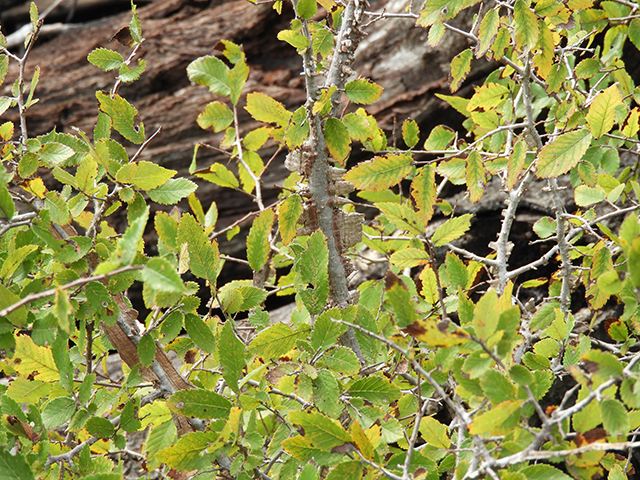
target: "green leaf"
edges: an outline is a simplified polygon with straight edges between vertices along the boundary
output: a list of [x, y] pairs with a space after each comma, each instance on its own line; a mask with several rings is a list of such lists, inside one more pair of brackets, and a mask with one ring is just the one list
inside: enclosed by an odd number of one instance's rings
[[285, 141], [290, 150], [297, 147], [301, 146], [308, 137], [309, 135], [309, 123], [306, 119], [306, 111], [304, 106], [297, 109], [293, 114], [290, 122], [285, 132]]
[[164, 258], [156, 257], [149, 260], [142, 271], [142, 279], [147, 285], [157, 291], [175, 293], [183, 293], [185, 289], [181, 278], [174, 267]]
[[6, 279], [12, 276], [23, 261], [33, 252], [39, 249], [39, 245], [25, 245], [10, 253], [5, 259], [4, 262], [0, 268], [0, 278]]
[[57, 397], [46, 403], [42, 411], [42, 420], [46, 429], [53, 429], [61, 425], [70, 420], [76, 410], [76, 405], [75, 400], [69, 397]]
[[559, 470], [552, 466], [543, 464], [539, 464], [535, 465], [530, 465], [518, 471], [523, 474], [527, 480], [571, 480], [571, 477], [563, 473]]
[[68, 202], [57, 193], [58, 192], [50, 191], [46, 193], [45, 200], [45, 208], [49, 210], [50, 217], [52, 222], [58, 225], [64, 226], [71, 222], [71, 215], [68, 206]]
[[277, 358], [284, 355], [294, 348], [298, 339], [306, 338], [308, 332], [308, 328], [300, 326], [298, 330], [293, 330], [286, 324], [278, 323], [260, 332], [248, 346], [248, 353], [266, 359]]
[[35, 477], [29, 465], [22, 454], [16, 452], [13, 456], [3, 445], [0, 449], [0, 477], [4, 480], [35, 480]]
[[317, 412], [289, 411], [289, 416], [291, 423], [301, 426], [304, 432], [303, 437], [314, 446], [322, 451], [329, 452], [335, 447], [352, 441], [351, 435], [343, 429], [338, 421], [327, 417]]
[[424, 227], [420, 218], [413, 209], [405, 205], [389, 202], [375, 203], [377, 208], [386, 215], [388, 220], [399, 228], [406, 230], [411, 233], [419, 235], [424, 233]]
[[90, 417], [85, 424], [86, 429], [92, 436], [104, 439], [111, 437], [115, 432], [115, 428], [111, 422], [105, 418], [99, 417]]
[[469, 230], [472, 214], [466, 214], [461, 216], [452, 218], [448, 220], [435, 231], [431, 239], [435, 247], [439, 247], [451, 242], [459, 238]]
[[96, 48], [88, 55], [87, 60], [92, 64], [106, 72], [109, 71], [118, 69], [125, 63], [122, 55], [115, 51], [104, 48]]
[[46, 166], [51, 167], [57, 166], [74, 155], [75, 151], [68, 146], [58, 142], [48, 142], [41, 147], [37, 154], [40, 159]]
[[341, 389], [333, 373], [325, 369], [320, 369], [317, 376], [313, 381], [313, 399], [319, 411], [333, 418], [337, 418], [343, 410], [343, 405], [339, 400]]
[[640, 49], [640, 19], [634, 17], [629, 24], [628, 31], [629, 39], [639, 51]]
[[628, 268], [632, 282], [635, 287], [640, 287], [640, 236], [639, 238], [634, 239], [630, 247], [628, 254]]
[[169, 420], [154, 426], [145, 443], [143, 451], [148, 454], [149, 469], [156, 469], [162, 464], [156, 457], [158, 452], [175, 444], [177, 439], [177, 429], [174, 422], [171, 419]]
[[228, 418], [232, 406], [231, 402], [221, 395], [211, 391], [202, 389], [192, 389], [188, 390], [182, 390], [171, 396], [167, 402], [167, 406], [174, 412], [189, 417], [194, 417], [202, 419], [207, 419]]
[[164, 184], [177, 173], [175, 170], [170, 170], [153, 163], [146, 161], [141, 161], [136, 163], [130, 163], [119, 169], [116, 175], [116, 180], [122, 183], [131, 184], [143, 190], [152, 190]]
[[214, 353], [216, 343], [215, 338], [211, 329], [198, 315], [192, 314], [185, 315], [184, 322], [185, 328], [189, 337], [193, 340], [198, 347], [207, 353]]
[[486, 396], [494, 406], [504, 401], [516, 399], [516, 387], [501, 373], [496, 370], [490, 369], [480, 378], [482, 388]]
[[533, 229], [538, 236], [543, 239], [547, 238], [555, 234], [557, 229], [557, 225], [555, 220], [549, 217], [542, 217], [534, 224]]
[[264, 302], [268, 294], [265, 290], [245, 284], [243, 281], [230, 282], [220, 289], [219, 294], [220, 300], [222, 304], [223, 310], [229, 313], [236, 313], [240, 311], [245, 311], [254, 308]]
[[417, 318], [415, 307], [411, 299], [411, 295], [407, 287], [403, 281], [390, 270], [388, 270], [385, 277], [385, 295], [391, 306], [398, 328], [404, 328], [414, 323]]
[[179, 251], [176, 242], [178, 230], [178, 225], [177, 221], [166, 213], [167, 212], [157, 211], [154, 220], [156, 232], [157, 232], [159, 237], [162, 241], [171, 251], [175, 252]]
[[359, 164], [348, 172], [343, 178], [361, 190], [381, 191], [396, 185], [406, 177], [412, 171], [412, 159], [409, 155], [401, 154], [395, 154], [384, 157], [375, 157], [371, 160]]
[[351, 150], [351, 141], [348, 130], [342, 122], [336, 118], [330, 117], [325, 121], [325, 137], [328, 149], [332, 157], [339, 163], [344, 166], [346, 160]]
[[604, 200], [606, 196], [606, 192], [601, 186], [597, 185], [594, 187], [583, 185], [579, 185], [575, 191], [575, 201], [577, 205], [583, 207], [598, 203]]
[[[162, 450], [157, 453], [156, 457], [161, 463], [165, 463], [172, 468], [182, 471], [186, 471], [193, 470], [202, 459], [206, 448], [219, 437], [219, 433], [214, 431], [206, 432], [191, 432], [184, 435], [173, 445]], [[210, 457], [207, 461], [209, 464], [215, 459]]]
[[458, 10], [453, 6], [457, 3], [450, 0], [429, 0], [425, 2], [418, 19], [416, 23], [424, 27], [428, 27], [440, 21], [448, 18], [452, 15], [456, 14]]
[[409, 247], [393, 253], [390, 258], [390, 262], [397, 267], [404, 269], [405, 268], [412, 268], [420, 265], [424, 265], [430, 263], [430, 257], [425, 250], [411, 247]]
[[324, 366], [337, 373], [348, 375], [356, 375], [360, 370], [360, 364], [354, 352], [349, 348], [340, 346], [333, 349], [322, 356], [319, 362], [319, 366]]
[[362, 464], [360, 460], [353, 461], [349, 461], [341, 463], [335, 466], [329, 473], [326, 477], [326, 480], [359, 480], [363, 478], [363, 468]]
[[247, 249], [247, 259], [252, 270], [257, 272], [263, 267], [269, 258], [270, 248], [270, 237], [275, 217], [274, 211], [270, 209], [261, 212], [254, 220], [251, 227], [246, 241]]
[[142, 121], [137, 128], [135, 125], [135, 118], [139, 111], [126, 100], [118, 95], [114, 95], [112, 99], [108, 94], [101, 92], [95, 92], [100, 105], [100, 110], [109, 116], [112, 120], [112, 125], [115, 130], [128, 140], [136, 144], [144, 143], [145, 137], [144, 127]]
[[527, 49], [530, 52], [536, 46], [540, 32], [536, 15], [523, 0], [517, 0], [514, 7], [515, 41], [517, 47], [521, 50]]
[[200, 127], [205, 130], [213, 126], [213, 131], [217, 133], [229, 127], [233, 122], [233, 113], [227, 106], [220, 102], [215, 101], [208, 104], [203, 111], [197, 118], [197, 122]]
[[197, 185], [192, 181], [182, 178], [170, 179], [158, 187], [147, 191], [150, 199], [158, 203], [166, 205], [172, 205], [178, 203], [179, 201], [195, 192]]
[[137, 351], [140, 362], [144, 367], [150, 367], [155, 357], [156, 349], [156, 345], [154, 340], [152, 336], [147, 333], [141, 337], [137, 347]]
[[119, 79], [125, 83], [129, 83], [138, 80], [146, 68], [147, 62], [146, 60], [138, 59], [138, 64], [136, 68], [132, 68], [125, 64], [121, 65], [119, 69]]
[[292, 113], [287, 110], [281, 103], [262, 93], [258, 92], [254, 92], [247, 95], [247, 104], [245, 108], [255, 120], [267, 123], [274, 123], [281, 127], [286, 127], [291, 117]]
[[575, 166], [583, 157], [590, 145], [592, 136], [587, 129], [582, 128], [562, 135], [558, 137], [552, 142], [546, 145], [540, 152], [537, 161], [537, 170], [536, 175], [540, 178], [554, 178], [567, 172]]
[[341, 311], [337, 309], [332, 309], [320, 315], [314, 324], [312, 333], [310, 339], [310, 344], [313, 349], [317, 351], [335, 346], [339, 337], [344, 334], [347, 330], [346, 326], [333, 321], [333, 315], [340, 319], [344, 318]]
[[299, 0], [297, 4], [296, 9], [298, 16], [306, 20], [310, 19], [316, 14], [317, 10], [317, 5], [316, 0]]
[[402, 395], [399, 389], [387, 380], [377, 376], [371, 376], [359, 379], [354, 382], [349, 389], [349, 393], [353, 396], [363, 398], [375, 404], [380, 404], [387, 405], [398, 399]]
[[215, 242], [210, 241], [203, 228], [195, 219], [191, 214], [185, 214], [182, 218], [178, 228], [178, 239], [177, 244], [180, 248], [186, 242], [188, 246], [189, 263], [192, 274], [200, 278], [206, 279], [213, 285], [215, 285], [218, 273], [218, 267], [219, 255], [217, 245]]
[[230, 323], [226, 321], [218, 337], [217, 343], [220, 360], [220, 364], [223, 370], [223, 377], [228, 386], [237, 394], [239, 394], [238, 382], [242, 375], [242, 371], [245, 365], [245, 346], [236, 336]]
[[219, 59], [212, 56], [205, 56], [197, 59], [189, 64], [187, 68], [187, 74], [190, 80], [196, 84], [203, 85], [209, 88], [210, 92], [223, 96], [230, 96], [229, 78], [228, 80], [229, 68]]
[[244, 86], [249, 75], [249, 68], [246, 64], [244, 58], [240, 58], [233, 69], [229, 72], [228, 76], [230, 92], [230, 99], [233, 105], [237, 105], [243, 90]]
[[470, 48], [464, 50], [452, 59], [450, 72], [451, 80], [450, 88], [451, 92], [456, 92], [464, 81], [469, 73], [471, 68], [471, 61], [473, 57], [472, 51]]
[[6, 219], [10, 220], [15, 214], [15, 207], [14, 202], [6, 186], [0, 184], [0, 212]]
[[586, 116], [587, 122], [589, 129], [594, 137], [599, 138], [604, 134], [610, 131], [614, 124], [616, 116], [615, 111], [616, 107], [623, 105], [622, 96], [616, 84], [614, 84], [597, 95], [589, 107], [589, 111]]
[[382, 94], [383, 88], [376, 84], [365, 78], [362, 78], [357, 80], [349, 82], [345, 85], [345, 93], [348, 99], [352, 102], [360, 104], [371, 104], [378, 100]]
[[603, 426], [608, 433], [615, 436], [620, 435], [625, 435], [629, 432], [630, 428], [629, 420], [627, 415], [627, 411], [623, 404], [619, 401], [614, 399], [604, 399], [600, 402], [600, 406]]
[[419, 141], [419, 135], [420, 133], [418, 125], [416, 121], [412, 119], [408, 118], [403, 123], [402, 127], [402, 131], [403, 139], [408, 148], [413, 148]]
[[303, 213], [302, 200], [300, 196], [296, 194], [289, 196], [277, 206], [279, 231], [284, 245], [288, 245], [297, 235], [297, 223], [300, 216]]

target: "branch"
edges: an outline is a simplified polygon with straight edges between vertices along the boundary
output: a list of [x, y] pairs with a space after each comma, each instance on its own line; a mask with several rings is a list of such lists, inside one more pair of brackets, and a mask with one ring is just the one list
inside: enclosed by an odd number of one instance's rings
[[8, 315], [19, 308], [32, 302], [38, 300], [55, 295], [56, 292], [60, 290], [66, 290], [81, 286], [92, 281], [102, 281], [107, 279], [112, 276], [125, 272], [139, 270], [145, 266], [138, 265], [134, 266], [130, 265], [112, 271], [107, 273], [78, 279], [61, 286], [56, 287], [42, 292], [29, 294], [17, 302], [4, 309], [0, 310], [0, 317], [4, 317]]

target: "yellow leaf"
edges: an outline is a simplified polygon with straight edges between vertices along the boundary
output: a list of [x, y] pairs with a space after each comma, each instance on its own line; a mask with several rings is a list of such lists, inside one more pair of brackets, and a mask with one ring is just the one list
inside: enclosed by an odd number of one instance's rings
[[592, 102], [586, 117], [589, 129], [595, 138], [599, 138], [610, 130], [613, 126], [615, 122], [615, 108], [623, 103], [621, 94], [615, 83], [605, 90], [599, 93]]
[[25, 335], [18, 335], [16, 338], [16, 348], [12, 363], [16, 371], [24, 377], [34, 374], [35, 379], [47, 382], [59, 381], [60, 377], [59, 373], [54, 361], [51, 349], [46, 347], [41, 347], [36, 345], [31, 338]]

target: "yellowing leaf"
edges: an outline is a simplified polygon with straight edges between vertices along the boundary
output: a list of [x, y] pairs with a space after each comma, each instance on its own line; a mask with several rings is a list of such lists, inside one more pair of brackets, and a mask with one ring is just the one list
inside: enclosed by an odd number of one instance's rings
[[514, 7], [515, 39], [516, 45], [519, 49], [524, 51], [525, 47], [529, 52], [534, 48], [538, 41], [539, 33], [538, 21], [536, 15], [523, 0], [517, 0]]
[[412, 148], [418, 143], [420, 131], [416, 121], [412, 119], [407, 119], [403, 122], [402, 129], [402, 133], [403, 139], [408, 148]]
[[621, 94], [615, 83], [597, 95], [590, 106], [586, 117], [589, 129], [595, 138], [599, 138], [610, 130], [613, 126], [615, 122], [615, 108], [623, 103]]
[[247, 95], [247, 104], [245, 108], [251, 115], [256, 120], [267, 123], [274, 123], [281, 127], [286, 127], [292, 114], [279, 102], [273, 99], [267, 95], [259, 92], [254, 92]]
[[[436, 317], [432, 316], [425, 319], [418, 319], [401, 329], [402, 331], [431, 347], [447, 347], [464, 344], [469, 341], [466, 332], [458, 327], [453, 326], [454, 324], [448, 321], [441, 321]], [[450, 331], [451, 325], [454, 328]]]
[[431, 239], [435, 247], [439, 247], [444, 245], [459, 238], [469, 230], [472, 214], [466, 214], [461, 216], [452, 218], [448, 220], [435, 231]]
[[556, 177], [567, 172], [577, 164], [584, 155], [590, 145], [592, 137], [588, 130], [583, 128], [561, 135], [552, 142], [546, 145], [540, 152], [537, 162], [537, 170], [536, 175], [540, 178], [547, 178]]
[[250, 267], [255, 271], [260, 270], [267, 261], [270, 250], [270, 237], [271, 231], [275, 217], [273, 210], [269, 209], [261, 212], [254, 220], [247, 238], [247, 257]]
[[430, 445], [437, 448], [449, 448], [451, 445], [451, 441], [448, 436], [447, 433], [448, 428], [433, 417], [427, 416], [422, 418], [420, 423], [419, 430], [423, 437], [428, 443]]
[[508, 93], [508, 89], [502, 85], [494, 83], [488, 83], [477, 89], [467, 105], [467, 110], [470, 112], [476, 109], [480, 109], [487, 111], [496, 107], [503, 102]]
[[505, 434], [511, 431], [516, 425], [519, 419], [521, 402], [518, 400], [510, 400], [501, 403], [492, 409], [477, 416], [469, 426], [469, 432], [474, 435], [481, 435], [485, 436]]
[[12, 362], [13, 368], [25, 378], [34, 373], [34, 379], [47, 382], [59, 381], [60, 375], [53, 358], [51, 348], [37, 346], [29, 336], [23, 335], [18, 335], [15, 337], [16, 347]]
[[508, 170], [507, 183], [508, 189], [512, 189], [519, 177], [524, 167], [526, 156], [526, 148], [525, 144], [522, 140], [518, 140], [514, 145], [512, 153], [509, 158], [508, 165]]
[[475, 57], [479, 58], [487, 52], [491, 46], [497, 34], [500, 22], [499, 13], [497, 7], [488, 11], [480, 23], [479, 32], [479, 41], [476, 47]]
[[128, 140], [136, 144], [141, 144], [145, 138], [144, 127], [141, 121], [136, 128], [134, 122], [138, 112], [130, 103], [119, 95], [114, 95], [112, 99], [108, 94], [101, 92], [95, 92], [100, 105], [100, 110], [106, 114], [111, 118], [113, 127], [119, 133]]
[[598, 203], [604, 200], [606, 196], [606, 192], [601, 186], [597, 185], [595, 187], [591, 187], [586, 185], [581, 185], [576, 187], [575, 194], [575, 201], [578, 206], [586, 207], [593, 204]]
[[412, 158], [404, 154], [395, 154], [384, 157], [376, 157], [369, 161], [360, 163], [345, 175], [344, 179], [353, 184], [360, 190], [364, 190], [381, 191], [396, 185], [401, 181], [411, 172], [412, 166]]
[[627, 137], [633, 137], [638, 133], [639, 127], [640, 111], [638, 107], [634, 107], [631, 111], [628, 117], [622, 130], [623, 135]]
[[474, 203], [478, 201], [482, 196], [484, 192], [484, 188], [486, 185], [486, 172], [480, 154], [474, 150], [467, 158], [466, 172], [465, 174], [466, 182], [470, 195], [469, 200]]
[[350, 101], [360, 104], [371, 104], [378, 100], [382, 94], [383, 88], [376, 84], [365, 78], [363, 78], [347, 83], [345, 86], [345, 94]]
[[351, 140], [347, 129], [341, 121], [336, 118], [331, 117], [326, 120], [325, 127], [325, 138], [329, 152], [335, 160], [343, 166], [351, 150]]
[[384, 213], [388, 220], [394, 224], [399, 228], [406, 230], [414, 234], [422, 234], [424, 231], [424, 227], [419, 217], [412, 208], [408, 207], [408, 206], [390, 202], [383, 202], [379, 203], [376, 203], [376, 207], [382, 212]]
[[450, 91], [454, 92], [458, 90], [468, 74], [469, 74], [471, 66], [471, 61], [473, 57], [472, 50], [470, 49], [466, 49], [452, 59], [450, 72], [451, 78]]
[[433, 305], [438, 301], [439, 295], [437, 281], [435, 274], [430, 265], [425, 265], [419, 276], [421, 283], [421, 288], [420, 292], [421, 294], [427, 302]]
[[536, 53], [533, 60], [534, 67], [537, 68], [538, 75], [544, 79], [547, 77], [551, 70], [553, 65], [554, 49], [554, 44], [551, 32], [544, 21], [540, 20], [539, 23], [539, 35], [538, 42], [536, 46]]
[[208, 104], [203, 111], [197, 118], [197, 122], [200, 127], [205, 130], [213, 126], [213, 132], [219, 132], [227, 128], [233, 121], [233, 112], [225, 105], [220, 102], [216, 101]]
[[390, 262], [394, 265], [400, 268], [412, 268], [417, 266], [426, 264], [430, 262], [430, 257], [425, 250], [416, 248], [410, 247], [394, 252], [390, 258]]
[[282, 237], [283, 244], [287, 245], [295, 238], [297, 229], [297, 223], [303, 211], [301, 196], [297, 195], [291, 195], [278, 205], [278, 222], [280, 233]]
[[426, 227], [434, 212], [434, 208], [437, 198], [437, 191], [435, 183], [435, 170], [433, 165], [425, 165], [414, 178], [411, 184], [411, 195], [415, 202], [419, 217]]
[[239, 188], [239, 182], [232, 172], [223, 165], [219, 163], [215, 163], [208, 168], [195, 171], [194, 175], [217, 185], [224, 187], [235, 188]]
[[478, 302], [474, 310], [472, 323], [477, 337], [484, 341], [490, 338], [495, 332], [498, 323], [500, 312], [498, 305], [498, 299], [496, 291], [491, 288]]
[[100, 68], [105, 72], [118, 69], [123, 65], [124, 61], [122, 55], [115, 51], [104, 48], [97, 48], [87, 55], [87, 60], [92, 64]]
[[141, 162], [127, 164], [119, 169], [116, 175], [116, 180], [119, 182], [132, 185], [143, 190], [150, 190], [158, 187], [174, 176], [177, 172], [174, 170], [170, 170], [150, 162], [146, 161], [139, 161]]
[[248, 354], [255, 355], [267, 359], [279, 357], [287, 353], [294, 348], [297, 339], [306, 338], [309, 332], [308, 327], [301, 325], [298, 330], [293, 330], [286, 324], [278, 323], [260, 332], [248, 346]]

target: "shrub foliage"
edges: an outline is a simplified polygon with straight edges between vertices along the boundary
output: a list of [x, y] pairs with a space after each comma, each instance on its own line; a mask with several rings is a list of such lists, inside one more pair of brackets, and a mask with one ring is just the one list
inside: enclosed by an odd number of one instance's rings
[[[121, 84], [139, 79], [147, 63], [137, 55], [144, 36], [135, 8], [124, 34], [130, 55], [99, 47], [87, 57], [92, 65], [118, 74], [111, 90], [96, 92], [97, 120], [93, 131], [29, 136], [26, 113], [36, 102], [39, 69], [28, 79], [24, 69], [42, 23], [35, 5], [31, 7], [32, 32], [21, 55], [2, 48], [0, 78], [4, 82], [11, 61], [20, 71], [8, 97], [0, 97], [0, 115], [13, 108], [20, 119], [0, 124], [3, 168], [0, 173], [0, 341], [4, 381], [0, 389], [0, 477], [10, 479], [60, 478], [119, 479], [126, 458], [144, 458], [144, 468], [173, 478], [352, 479], [367, 478], [620, 479], [633, 477], [640, 415], [640, 375], [638, 371], [640, 260], [639, 184], [637, 162], [640, 94], [621, 57], [626, 43], [640, 48], [639, 5], [624, 0], [508, 1], [485, 5], [473, 0], [427, 0], [418, 13], [370, 12], [361, 0], [292, 0], [296, 18], [277, 36], [300, 54], [308, 101], [292, 112], [264, 93], [245, 91], [249, 70], [242, 46], [222, 39], [214, 54], [192, 61], [185, 74], [213, 95], [196, 120], [202, 129], [225, 133], [219, 148], [228, 153], [229, 164], [197, 165], [197, 145], [189, 173], [201, 180], [246, 193], [256, 202], [246, 243], [246, 260], [221, 255], [216, 238], [236, 236], [241, 223], [217, 230], [217, 205], [204, 209], [195, 183], [143, 157], [145, 146], [157, 134], [146, 131], [131, 103], [117, 93]], [[471, 45], [451, 59], [451, 94], [438, 96], [465, 117], [462, 133], [443, 124], [423, 133], [410, 118], [401, 127], [402, 149], [392, 142], [365, 108], [379, 99], [384, 89], [350, 69], [365, 23], [372, 28], [397, 16], [428, 30], [428, 43], [436, 48], [445, 35], [464, 35]], [[486, 256], [465, 249], [458, 240], [484, 227], [471, 215], [439, 197], [448, 183], [461, 186], [468, 202], [480, 204], [488, 186], [502, 190], [504, 201], [500, 232]], [[533, 224], [534, 243], [543, 243], [542, 255], [524, 266], [511, 260], [514, 218], [526, 191], [545, 187], [550, 213]], [[275, 204], [265, 204], [262, 178], [282, 151], [290, 173]], [[270, 295], [294, 295], [296, 306], [288, 321], [272, 324], [263, 304]], [[491, 62], [495, 68], [467, 99], [453, 95], [465, 81], [473, 61]], [[353, 282], [353, 260], [387, 265], [384, 278]], [[226, 262], [245, 262], [253, 277], [221, 285], [217, 279]], [[138, 319], [125, 293], [138, 281], [149, 316]], [[108, 378], [106, 359], [116, 349], [125, 364], [122, 379]], [[243, 134], [237, 120], [241, 108], [263, 125]], [[464, 9], [476, 10], [468, 30], [449, 23]], [[155, 229], [158, 255], [149, 256], [143, 235], [147, 227]], [[347, 170], [347, 160], [355, 147], [371, 154], [369, 159]], [[190, 211], [162, 208], [151, 216], [150, 205], [170, 206], [182, 201]], [[533, 271], [551, 262], [556, 272], [536, 279]], [[137, 431], [144, 444], [135, 453], [128, 446]], [[117, 232], [113, 218], [126, 215], [126, 228]], [[362, 207], [376, 210], [375, 219], [365, 222]], [[179, 369], [171, 362], [169, 350], [185, 362]], [[277, 145], [276, 153], [266, 158], [264, 145]]]

